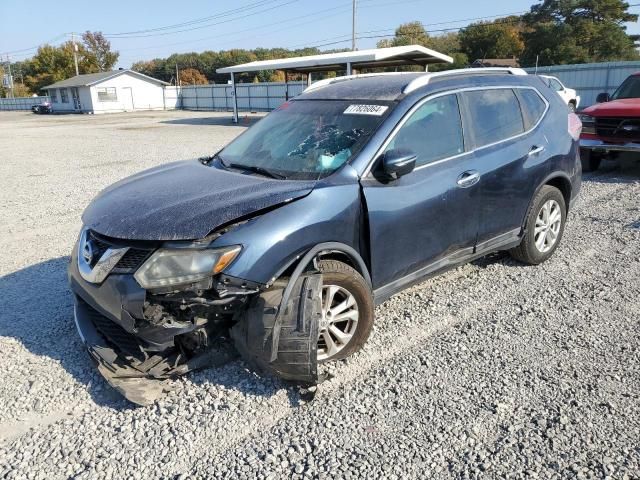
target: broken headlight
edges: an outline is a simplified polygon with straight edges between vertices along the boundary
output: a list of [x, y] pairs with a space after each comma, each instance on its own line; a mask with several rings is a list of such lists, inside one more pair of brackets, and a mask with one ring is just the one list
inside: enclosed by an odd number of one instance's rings
[[148, 289], [194, 283], [221, 272], [235, 259], [241, 250], [241, 246], [232, 246], [216, 249], [158, 249], [138, 270], [134, 276], [136, 280], [143, 288]]
[[592, 116], [584, 114], [580, 114], [579, 117], [582, 123], [582, 133], [589, 134], [596, 134], [596, 129], [595, 118]]

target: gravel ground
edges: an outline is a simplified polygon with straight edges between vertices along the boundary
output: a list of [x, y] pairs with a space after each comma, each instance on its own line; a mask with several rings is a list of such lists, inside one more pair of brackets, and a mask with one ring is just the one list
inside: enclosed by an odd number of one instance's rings
[[640, 478], [640, 231], [631, 227], [640, 221], [640, 166], [608, 163], [598, 173], [585, 176], [581, 201], [570, 215], [562, 245], [550, 261], [538, 267], [524, 267], [501, 253], [464, 266], [405, 291], [376, 309], [376, 328], [364, 351], [332, 367], [335, 377], [321, 385], [314, 401], [304, 404], [297, 391], [274, 379], [255, 376], [239, 361], [178, 380], [172, 394], [148, 408], [134, 408], [112, 391], [92, 367], [72, 325], [72, 300], [64, 281], [67, 256], [79, 231], [81, 211], [99, 190], [120, 178], [153, 165], [209, 153], [243, 130], [228, 123], [229, 114], [170, 112], [100, 116], [42, 116], [3, 112], [0, 116], [0, 240], [0, 478], [353, 478], [365, 476], [373, 478]]

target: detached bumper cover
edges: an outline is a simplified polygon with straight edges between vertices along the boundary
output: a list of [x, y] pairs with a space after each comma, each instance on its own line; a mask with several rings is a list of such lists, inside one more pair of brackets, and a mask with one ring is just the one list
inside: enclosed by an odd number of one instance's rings
[[198, 369], [223, 365], [237, 356], [230, 345], [212, 349], [188, 359], [174, 349], [161, 353], [147, 352], [134, 336], [129, 334], [109, 319], [101, 315], [76, 295], [74, 309], [74, 318], [77, 330], [89, 354], [99, 371], [109, 384], [130, 401], [139, 405], [149, 405], [170, 390], [170, 383], [164, 381]]
[[111, 275], [101, 284], [90, 284], [81, 278], [75, 260], [75, 251], [68, 272], [68, 280], [74, 295], [74, 319], [79, 334], [97, 368], [110, 385], [132, 402], [141, 405], [148, 405], [167, 392], [169, 382], [162, 381], [197, 369], [226, 363], [236, 355], [227, 349], [214, 349], [187, 359], [175, 347], [174, 338], [178, 335], [193, 330], [195, 326], [187, 328], [166, 328], [155, 326], [143, 321], [142, 308], [146, 293], [135, 281], [131, 275]]
[[597, 139], [590, 139], [580, 138], [580, 147], [587, 149], [606, 152], [610, 151], [629, 152], [636, 152], [640, 153], [640, 142], [612, 143]]
[[[100, 373], [110, 385], [130, 401], [139, 405], [149, 405], [164, 394], [169, 391], [168, 382], [159, 381], [148, 374], [131, 366], [131, 359], [111, 346], [105, 338], [97, 329], [91, 319], [93, 312], [84, 302], [76, 297], [74, 309], [74, 319], [79, 334], [91, 358], [96, 365]], [[163, 359], [159, 358], [155, 360], [158, 364]]]

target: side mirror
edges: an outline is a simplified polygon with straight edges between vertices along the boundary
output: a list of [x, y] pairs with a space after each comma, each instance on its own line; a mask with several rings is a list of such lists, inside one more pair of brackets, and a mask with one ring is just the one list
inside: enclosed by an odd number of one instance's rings
[[604, 103], [609, 101], [610, 99], [610, 97], [608, 93], [604, 92], [599, 94], [598, 93], [596, 100], [597, 103]]
[[415, 153], [405, 149], [393, 149], [384, 153], [382, 157], [382, 171], [388, 176], [395, 179], [412, 172], [414, 170], [417, 157]]

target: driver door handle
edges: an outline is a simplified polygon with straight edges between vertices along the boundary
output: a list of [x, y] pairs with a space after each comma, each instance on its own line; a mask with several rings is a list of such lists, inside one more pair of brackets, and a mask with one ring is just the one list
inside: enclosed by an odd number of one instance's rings
[[544, 151], [544, 146], [539, 146], [533, 145], [535, 146], [532, 146], [528, 154], [529, 156], [533, 156], [538, 154]]
[[478, 182], [480, 178], [479, 172], [474, 170], [464, 171], [458, 178], [457, 181], [457, 185], [462, 188], [466, 188], [470, 187]]

